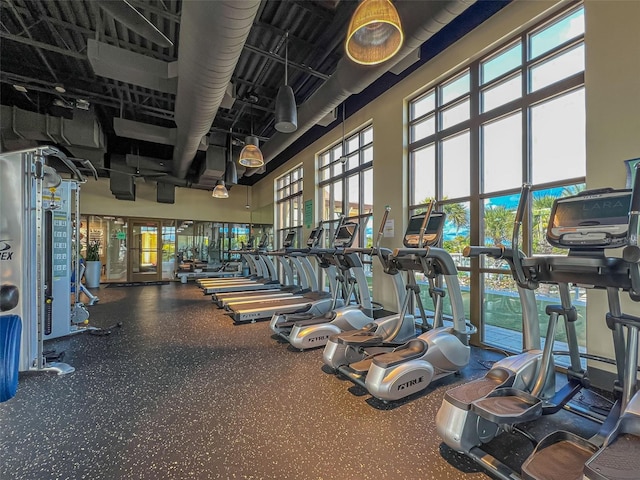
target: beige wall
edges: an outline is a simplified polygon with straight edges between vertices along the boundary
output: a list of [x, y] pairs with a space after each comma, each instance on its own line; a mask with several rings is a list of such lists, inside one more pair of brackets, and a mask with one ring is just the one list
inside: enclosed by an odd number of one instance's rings
[[247, 195], [247, 187], [238, 185], [233, 186], [228, 199], [220, 199], [212, 198], [211, 191], [176, 187], [174, 204], [156, 203], [156, 184], [151, 182], [145, 183], [140, 181], [136, 185], [136, 198], [135, 202], [118, 200], [112, 194], [109, 187], [109, 180], [103, 179], [96, 181], [91, 179], [82, 186], [80, 201], [80, 209], [83, 214], [108, 215], [170, 219], [186, 219], [206, 221], [222, 221], [242, 223], [249, 223], [251, 219], [251, 210], [245, 208]]
[[[492, 48], [504, 38], [536, 21], [551, 9], [559, 8], [558, 2], [538, 2], [522, 1], [505, 8], [398, 84], [347, 119], [345, 129], [348, 134], [371, 122], [374, 127], [374, 232], [377, 228], [385, 205], [392, 207], [389, 218], [394, 220], [395, 236], [384, 238], [380, 245], [391, 248], [401, 244], [408, 214], [407, 169], [407, 99], [428, 88], [462, 65]], [[300, 163], [304, 163], [304, 200], [314, 199], [314, 213], [316, 220], [318, 213], [315, 186], [317, 182], [316, 155], [342, 138], [342, 127], [338, 126], [308, 147], [253, 187], [256, 196], [266, 202], [273, 202], [273, 183], [276, 178]], [[374, 297], [387, 308], [395, 309], [395, 297], [390, 283], [385, 277], [380, 266], [374, 262]]]
[[[623, 188], [625, 179], [623, 159], [640, 157], [640, 143], [637, 139], [640, 132], [640, 31], [637, 27], [640, 16], [640, 1], [600, 1], [586, 0], [586, 26], [587, 177], [589, 187], [610, 186]], [[408, 77], [346, 120], [346, 132], [352, 132], [370, 121], [374, 127], [374, 210], [377, 214], [374, 224], [378, 221], [385, 205], [393, 207], [389, 218], [395, 219], [395, 238], [384, 238], [382, 245], [389, 247], [400, 245], [407, 216], [406, 159], [406, 99], [427, 88], [464, 64], [486, 52], [514, 33], [538, 21], [568, 2], [515, 1]], [[340, 140], [342, 129], [338, 126], [253, 187], [255, 198], [267, 205], [273, 202], [273, 180], [300, 163], [304, 163], [304, 200], [313, 199], [318, 214], [315, 194], [317, 153]], [[613, 357], [610, 335], [603, 322], [607, 299], [597, 292], [589, 296], [588, 350], [592, 353]], [[389, 284], [377, 264], [374, 270], [374, 297], [388, 308], [393, 308], [394, 300]], [[624, 303], [628, 311], [640, 314], [639, 304]]]
[[[586, 127], [587, 145], [587, 184], [589, 188], [610, 187], [624, 188], [626, 177], [623, 160], [640, 157], [640, 31], [638, 27], [640, 20], [640, 1], [598, 1], [588, 0], [585, 5], [586, 35], [586, 67], [585, 78], [587, 123]], [[587, 327], [588, 351], [593, 354], [611, 357], [612, 353], [611, 335], [603, 320], [606, 310], [606, 295], [602, 292], [589, 292], [587, 316], [589, 320]], [[640, 315], [640, 304], [631, 302], [625, 294], [622, 309], [629, 313]]]

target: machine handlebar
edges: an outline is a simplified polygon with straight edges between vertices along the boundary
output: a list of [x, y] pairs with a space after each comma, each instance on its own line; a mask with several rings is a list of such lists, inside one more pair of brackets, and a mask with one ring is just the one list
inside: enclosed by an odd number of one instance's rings
[[496, 259], [500, 259], [504, 257], [505, 252], [505, 248], [503, 246], [497, 247], [473, 246], [466, 246], [463, 251], [463, 257], [478, 257], [482, 255], [486, 255]]
[[630, 293], [631, 298], [636, 301], [640, 301], [640, 248], [639, 244], [640, 208], [640, 164], [635, 166], [635, 180], [633, 185], [632, 196], [630, 204], [628, 239], [628, 244], [623, 251], [623, 259], [631, 264], [631, 280], [632, 290]]

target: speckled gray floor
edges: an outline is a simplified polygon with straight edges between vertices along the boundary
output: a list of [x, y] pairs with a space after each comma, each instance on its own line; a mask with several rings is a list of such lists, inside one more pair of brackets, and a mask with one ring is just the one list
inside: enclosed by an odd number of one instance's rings
[[[489, 478], [478, 467], [440, 444], [433, 421], [446, 388], [481, 375], [487, 370], [478, 360], [500, 358], [493, 354], [475, 350], [473, 360], [462, 376], [443, 379], [418, 397], [393, 406], [374, 401], [365, 391], [322, 370], [322, 350], [300, 353], [271, 338], [266, 322], [236, 326], [193, 285], [172, 284], [163, 286], [103, 288], [98, 292], [100, 303], [90, 308], [92, 324], [102, 327], [121, 320], [124, 326], [105, 338], [83, 334], [47, 343], [46, 347], [66, 351], [65, 361], [77, 368], [75, 373], [60, 377], [43, 373], [20, 375], [18, 396], [0, 406], [0, 479], [284, 479], [458, 479]], [[524, 460], [507, 438], [502, 443], [516, 464]]]

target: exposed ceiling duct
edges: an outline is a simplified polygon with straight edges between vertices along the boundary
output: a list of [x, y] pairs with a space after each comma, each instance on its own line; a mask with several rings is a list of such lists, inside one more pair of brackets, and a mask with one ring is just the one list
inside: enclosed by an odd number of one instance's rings
[[159, 29], [148, 20], [132, 5], [128, 1], [98, 0], [96, 3], [104, 10], [124, 25], [133, 31], [144, 37], [148, 40], [162, 47], [170, 47], [174, 45]]
[[191, 2], [183, 2], [179, 40], [178, 69], [179, 73], [175, 112], [175, 122], [177, 126], [176, 145], [173, 156], [174, 174], [179, 178], [185, 178], [203, 137], [208, 133], [224, 96], [260, 5], [260, 0], [232, 0], [208, 2], [201, 1]]
[[92, 111], [75, 110], [71, 119], [28, 111], [3, 105], [0, 108], [0, 151], [18, 150], [48, 143], [63, 146], [71, 152], [74, 157], [89, 159], [95, 167], [102, 167], [104, 163], [104, 155], [106, 150], [104, 134], [97, 119]]
[[[267, 163], [298, 139], [350, 96], [359, 93], [421, 46], [426, 41], [473, 4], [476, 0], [437, 1], [423, 2], [408, 0], [398, 0], [395, 5], [401, 18], [405, 35], [404, 45], [394, 58], [377, 66], [367, 66], [359, 65], [346, 58], [341, 58], [333, 75], [304, 103], [298, 107], [298, 130], [291, 134], [275, 133], [261, 148]], [[259, 169], [247, 169], [244, 176], [249, 176], [261, 170]]]

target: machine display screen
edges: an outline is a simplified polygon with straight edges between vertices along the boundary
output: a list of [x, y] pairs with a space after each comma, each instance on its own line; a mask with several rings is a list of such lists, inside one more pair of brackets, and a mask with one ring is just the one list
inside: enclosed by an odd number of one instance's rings
[[[439, 240], [446, 215], [440, 212], [432, 212], [424, 231], [422, 241], [424, 246], [430, 246], [434, 244]], [[418, 247], [420, 240], [420, 229], [424, 220], [424, 215], [418, 215], [410, 218], [409, 224], [405, 233], [404, 244], [408, 247]]]
[[628, 224], [629, 219], [628, 215], [630, 206], [631, 194], [627, 194], [603, 197], [590, 198], [585, 200], [575, 201], [558, 202], [553, 217], [553, 227], [571, 227], [605, 225], [624, 225]]
[[625, 245], [627, 240], [631, 192], [627, 190], [604, 192], [558, 199], [553, 206], [547, 231], [547, 239], [551, 245], [562, 247], [592, 249], [612, 248]]
[[313, 246], [317, 244], [324, 231], [323, 228], [316, 228], [311, 231], [311, 232], [307, 241], [307, 245], [309, 246]]
[[349, 246], [352, 242], [356, 232], [357, 227], [357, 223], [347, 223], [342, 225], [341, 225], [336, 234], [335, 239], [335, 246]]
[[419, 215], [417, 216], [412, 216], [410, 219], [409, 224], [406, 231], [406, 235], [415, 234], [419, 235], [420, 233], [420, 227], [421, 227], [424, 220], [424, 215]]
[[291, 246], [295, 237], [295, 231], [291, 231], [289, 232], [288, 232], [283, 242], [284, 247]]

